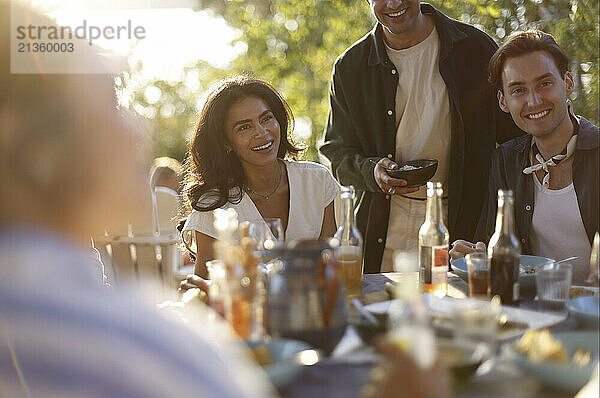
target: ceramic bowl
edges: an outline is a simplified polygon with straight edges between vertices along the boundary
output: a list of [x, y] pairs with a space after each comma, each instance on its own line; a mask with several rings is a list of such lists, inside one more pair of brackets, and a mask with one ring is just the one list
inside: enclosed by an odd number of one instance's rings
[[585, 366], [576, 366], [571, 363], [539, 362], [533, 362], [527, 356], [516, 349], [512, 344], [508, 345], [506, 349], [520, 368], [526, 373], [534, 377], [544, 384], [567, 392], [574, 393], [580, 390], [589, 380], [593, 370], [598, 364], [598, 331], [574, 331], [570, 332], [564, 332], [552, 333], [553, 337], [561, 341], [568, 352], [570, 358], [576, 349], [584, 349], [590, 351], [592, 358], [591, 362]]
[[584, 297], [580, 297], [567, 301], [566, 307], [569, 312], [578, 322], [582, 327], [594, 329], [598, 330], [600, 319], [600, 297], [596, 296], [588, 296]]
[[[434, 175], [438, 166], [438, 160], [434, 159], [421, 159], [419, 160], [415, 160], [403, 162], [399, 164], [397, 169], [386, 169], [388, 175], [394, 178], [403, 179], [407, 181], [407, 185], [402, 188], [420, 187], [426, 184]], [[410, 170], [401, 170], [406, 166], [411, 166], [408, 168], [417, 168]]]

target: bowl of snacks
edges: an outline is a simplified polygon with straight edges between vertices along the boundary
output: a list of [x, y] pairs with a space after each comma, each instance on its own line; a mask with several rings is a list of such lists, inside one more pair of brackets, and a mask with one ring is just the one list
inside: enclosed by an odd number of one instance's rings
[[289, 384], [301, 373], [303, 366], [313, 365], [319, 361], [320, 355], [318, 351], [314, 350], [307, 344], [301, 341], [289, 339], [273, 339], [269, 341], [246, 341], [252, 355], [252, 359], [262, 367], [265, 371], [270, 380], [277, 389], [281, 389]]
[[536, 378], [544, 384], [567, 392], [574, 393], [581, 389], [589, 380], [595, 367], [598, 363], [598, 331], [579, 331], [551, 333], [547, 328], [539, 330], [531, 330], [525, 333], [520, 340], [508, 346], [508, 351], [519, 367], [526, 373]]
[[399, 179], [403, 179], [407, 181], [407, 185], [402, 188], [420, 187], [426, 184], [434, 175], [438, 166], [438, 160], [434, 159], [420, 159], [418, 160], [414, 160], [402, 162], [394, 169], [386, 169], [389, 176]]

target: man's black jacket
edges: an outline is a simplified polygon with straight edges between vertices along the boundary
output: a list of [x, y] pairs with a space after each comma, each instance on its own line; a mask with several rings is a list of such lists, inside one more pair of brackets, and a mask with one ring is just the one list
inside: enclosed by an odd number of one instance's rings
[[[390, 204], [388, 196], [380, 190], [373, 176], [374, 164], [368, 160], [378, 161], [382, 156], [394, 159], [396, 144], [395, 99], [398, 77], [394, 65], [388, 58], [383, 41], [382, 25], [377, 24], [374, 29], [340, 56], [335, 63], [330, 91], [330, 110], [325, 139], [321, 152], [330, 159], [334, 175], [344, 185], [354, 185], [360, 195], [357, 214], [357, 224], [364, 238], [365, 272], [371, 273], [379, 271], [386, 240]], [[448, 183], [448, 224], [451, 240], [462, 238], [472, 240], [482, 206], [486, 187], [491, 154], [498, 142], [502, 142], [522, 134], [509, 117], [500, 111], [494, 91], [487, 81], [487, 63], [498, 46], [489, 36], [472, 26], [451, 19], [427, 4], [421, 4], [422, 12], [433, 17], [440, 40], [439, 71], [448, 89], [451, 115], [451, 141]], [[422, 114], [429, 110], [424, 108]]]

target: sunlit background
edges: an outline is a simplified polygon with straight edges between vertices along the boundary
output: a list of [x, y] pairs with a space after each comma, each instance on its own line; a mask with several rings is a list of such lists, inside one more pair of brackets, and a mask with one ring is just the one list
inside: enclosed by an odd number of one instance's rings
[[[146, 29], [147, 36], [137, 42], [125, 40], [99, 40], [94, 43], [121, 56], [129, 63], [130, 70], [117, 77], [121, 104], [146, 119], [155, 156], [169, 156], [182, 160], [185, 155], [186, 142], [192, 133], [195, 117], [209, 88], [220, 79], [239, 73], [247, 73], [271, 81], [284, 95], [290, 104], [296, 118], [295, 137], [307, 145], [304, 158], [318, 161], [317, 150], [327, 118], [328, 100], [328, 83], [334, 61], [341, 52], [371, 29], [374, 21], [366, 2], [355, 0], [136, 0], [122, 1], [40, 0], [30, 2], [44, 10], [61, 24], [76, 27], [84, 21], [101, 26], [127, 24], [127, 20]], [[434, 0], [432, 4], [448, 15], [479, 27], [499, 42], [513, 31], [533, 27], [542, 29], [554, 35], [572, 59], [571, 70], [575, 76], [576, 89], [572, 97], [576, 112], [597, 123], [600, 119], [598, 107], [598, 0], [480, 0], [460, 1]]]

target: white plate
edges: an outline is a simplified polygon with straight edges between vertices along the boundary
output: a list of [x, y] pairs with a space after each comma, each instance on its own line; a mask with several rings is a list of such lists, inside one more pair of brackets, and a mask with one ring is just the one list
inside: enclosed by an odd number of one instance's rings
[[[554, 313], [542, 312], [503, 306], [502, 313], [506, 314], [508, 321], [527, 325], [527, 327], [522, 329], [510, 329], [498, 335], [500, 340], [506, 340], [517, 337], [529, 329], [535, 329], [548, 327], [560, 322], [566, 318], [566, 314], [563, 315]], [[463, 299], [457, 299], [449, 297], [439, 298], [430, 294], [423, 294], [423, 301], [430, 315], [448, 317], [452, 317], [454, 312], [464, 306], [469, 305], [478, 305], [485, 306], [486, 302], [469, 298]], [[386, 314], [393, 302], [399, 303], [399, 300], [391, 300], [370, 304], [364, 307], [369, 311], [378, 314]]]

